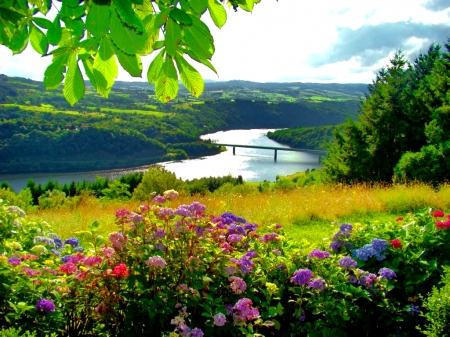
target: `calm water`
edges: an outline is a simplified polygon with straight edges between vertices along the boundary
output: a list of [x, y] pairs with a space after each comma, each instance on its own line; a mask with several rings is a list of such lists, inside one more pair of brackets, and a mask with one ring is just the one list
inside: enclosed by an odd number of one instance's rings
[[[236, 177], [240, 175], [247, 181], [275, 181], [277, 175], [286, 175], [309, 169], [322, 167], [317, 154], [283, 151], [278, 151], [277, 161], [274, 162], [274, 150], [256, 149], [236, 148], [236, 154], [234, 155], [231, 147], [227, 151], [214, 156], [210, 156], [198, 159], [193, 159], [175, 162], [160, 163], [179, 177], [185, 180], [211, 176], [216, 177], [230, 174]], [[56, 180], [61, 184], [84, 180], [93, 181], [97, 176], [115, 179], [125, 174], [140, 171], [145, 171], [149, 166], [142, 166], [125, 169], [108, 170], [76, 173], [61, 173], [0, 175], [0, 181], [7, 181], [16, 192], [24, 188], [29, 179], [34, 179], [36, 183], [45, 184], [49, 179]], [[219, 143], [266, 146], [287, 147], [269, 139], [264, 135], [269, 131], [273, 131], [275, 129], [254, 129], [250, 130], [234, 130], [214, 133], [202, 136], [203, 139], [211, 139]]]

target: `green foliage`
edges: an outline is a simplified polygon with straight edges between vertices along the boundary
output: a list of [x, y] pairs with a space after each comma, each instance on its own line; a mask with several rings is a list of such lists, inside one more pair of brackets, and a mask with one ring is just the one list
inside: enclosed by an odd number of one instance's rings
[[163, 166], [157, 165], [152, 165], [145, 173], [140, 184], [136, 188], [133, 193], [133, 199], [147, 201], [152, 199], [155, 194], [162, 194], [164, 191], [174, 189], [180, 191], [184, 191], [186, 188], [186, 186], [182, 179], [177, 178], [175, 174], [167, 170]]
[[427, 310], [424, 314], [428, 322], [425, 326], [425, 329], [421, 330], [425, 335], [435, 337], [446, 337], [450, 336], [450, 329], [449, 331], [450, 323], [450, 266], [444, 266], [444, 272], [441, 279], [440, 287], [434, 286], [431, 293], [427, 294], [427, 296], [422, 297], [423, 303], [423, 307]]
[[441, 46], [432, 44], [427, 53], [419, 56], [412, 63], [408, 63], [400, 51], [392, 58], [388, 67], [381, 70], [369, 88], [369, 94], [362, 100], [357, 121], [348, 121], [335, 130], [333, 142], [329, 146], [330, 151], [324, 163], [324, 171], [334, 182], [391, 182], [393, 178], [397, 181], [409, 181], [420, 180], [434, 185], [448, 180], [449, 165], [447, 158], [449, 136], [448, 138], [445, 131], [448, 127], [449, 102], [447, 95], [450, 64], [448, 57], [450, 50], [450, 44], [446, 45], [447, 53], [441, 53]]
[[278, 130], [273, 132], [268, 132], [267, 137], [280, 143], [289, 145], [290, 147], [299, 148], [313, 149], [320, 150], [327, 150], [327, 145], [333, 138], [333, 131], [336, 127], [328, 124], [327, 126], [307, 127], [295, 128]]
[[[44, 82], [47, 89], [55, 89], [64, 81], [63, 95], [72, 106], [84, 96], [85, 88], [80, 68], [81, 64], [92, 85], [101, 96], [108, 97], [118, 73], [118, 64], [132, 76], [141, 78], [142, 70], [141, 56], [150, 55], [154, 50], [161, 49], [148, 71], [149, 83], [155, 83], [156, 97], [163, 103], [175, 98], [178, 92], [178, 81], [179, 77], [192, 96], [198, 97], [203, 91], [204, 84], [201, 76], [195, 68], [187, 62], [186, 55], [216, 71], [210, 62], [215, 50], [213, 38], [208, 28], [201, 17], [208, 12], [216, 26], [220, 28], [225, 24], [227, 15], [222, 3], [217, 1], [196, 0], [186, 1], [181, 0], [171, 1], [162, 0], [148, 1], [84, 1], [62, 0], [60, 9], [53, 22], [37, 15], [47, 15], [53, 4], [53, 0], [24, 2], [8, 1], [0, 2], [0, 44], [5, 45], [14, 53], [20, 53], [25, 49], [29, 40], [33, 49], [43, 56], [52, 55], [52, 62], [46, 70]], [[230, 1], [235, 10], [239, 7], [247, 11], [252, 11], [254, 4], [261, 0]]]

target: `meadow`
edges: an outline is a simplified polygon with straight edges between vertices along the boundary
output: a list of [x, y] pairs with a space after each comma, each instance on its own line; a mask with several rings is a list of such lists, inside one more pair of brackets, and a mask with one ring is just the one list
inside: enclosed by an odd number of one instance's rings
[[[304, 240], [316, 244], [321, 243], [335, 232], [337, 223], [363, 223], [369, 221], [389, 221], [426, 207], [431, 207], [437, 209], [450, 210], [450, 186], [444, 183], [437, 190], [425, 184], [394, 185], [390, 186], [361, 184], [357, 185], [326, 185], [295, 187], [291, 185], [284, 187], [282, 182], [278, 184], [268, 183], [263, 194], [257, 190], [259, 183], [247, 183], [243, 186], [229, 187], [208, 195], [182, 195], [172, 203], [175, 207], [197, 201], [205, 205], [208, 211], [213, 214], [220, 214], [227, 212], [238, 214], [264, 227], [279, 223], [283, 225], [286, 232], [291, 239], [298, 241]], [[106, 232], [114, 229], [115, 211], [120, 208], [137, 209], [143, 202], [135, 200], [123, 201], [112, 200], [102, 201], [88, 194], [76, 204], [56, 209], [42, 209], [30, 214], [31, 217], [45, 219], [63, 237], [84, 229], [94, 221], [98, 221]]]

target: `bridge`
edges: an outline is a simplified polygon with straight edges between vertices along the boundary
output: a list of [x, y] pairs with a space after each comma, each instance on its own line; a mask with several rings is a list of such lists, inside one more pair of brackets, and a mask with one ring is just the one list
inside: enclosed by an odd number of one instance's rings
[[236, 147], [244, 148], [265, 149], [274, 150], [274, 161], [277, 161], [277, 152], [280, 151], [285, 151], [304, 152], [315, 153], [319, 154], [319, 163], [322, 155], [327, 153], [327, 151], [321, 150], [304, 149], [294, 148], [273, 147], [267, 146], [244, 145], [232, 144], [228, 144], [214, 143], [215, 145], [227, 147], [233, 147], [233, 155], [235, 155], [235, 151]]

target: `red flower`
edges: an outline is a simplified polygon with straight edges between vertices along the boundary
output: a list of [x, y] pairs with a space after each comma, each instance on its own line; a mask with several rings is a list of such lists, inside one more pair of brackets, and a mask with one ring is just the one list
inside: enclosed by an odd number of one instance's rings
[[402, 244], [400, 240], [398, 239], [394, 239], [390, 241], [391, 245], [395, 248], [401, 248], [402, 246]]
[[437, 211], [434, 211], [431, 215], [434, 217], [444, 217], [444, 212], [440, 210], [435, 210]]
[[129, 274], [129, 272], [125, 264], [122, 263], [118, 265], [113, 269], [112, 274], [119, 277], [120, 278], [124, 278], [128, 276]]
[[77, 268], [75, 264], [71, 262], [69, 262], [64, 264], [59, 267], [60, 271], [69, 275], [75, 273], [77, 270]]
[[440, 228], [438, 229], [450, 228], [450, 220], [446, 220], [448, 221], [443, 222], [445, 221], [440, 221], [436, 222], [436, 227]]
[[402, 221], [403, 221], [403, 217], [400, 217], [396, 219], [397, 222]]

